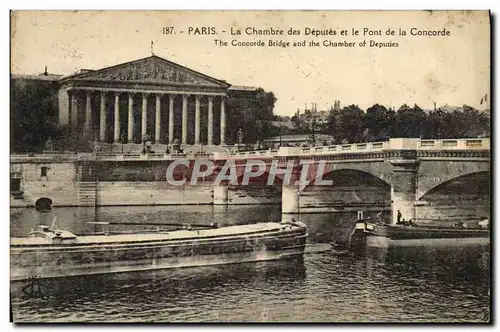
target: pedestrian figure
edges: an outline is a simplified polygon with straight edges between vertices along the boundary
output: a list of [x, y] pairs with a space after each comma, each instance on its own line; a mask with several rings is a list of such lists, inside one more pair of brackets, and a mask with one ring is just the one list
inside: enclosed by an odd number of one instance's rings
[[399, 209], [397, 212], [397, 224], [400, 224], [401, 222], [402, 215]]

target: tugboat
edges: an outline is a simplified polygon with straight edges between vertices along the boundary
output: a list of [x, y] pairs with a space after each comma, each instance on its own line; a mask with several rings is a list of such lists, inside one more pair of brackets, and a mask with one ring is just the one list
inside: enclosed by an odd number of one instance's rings
[[131, 233], [125, 234], [109, 234], [77, 236], [69, 231], [58, 229], [54, 221], [52, 226], [41, 225], [23, 238], [10, 238], [11, 281], [21, 281], [35, 278], [51, 278], [113, 273], [227, 264], [297, 258], [303, 258], [307, 234], [305, 224], [294, 221], [271, 222], [220, 227], [216, 224], [199, 227], [184, 225], [181, 230]]

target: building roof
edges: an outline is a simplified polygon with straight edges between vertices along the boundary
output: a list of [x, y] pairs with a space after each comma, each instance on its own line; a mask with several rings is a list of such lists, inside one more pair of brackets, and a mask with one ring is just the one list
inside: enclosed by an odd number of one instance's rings
[[255, 93], [260, 88], [252, 86], [245, 86], [231, 85], [224, 80], [217, 79], [202, 73], [178, 64], [155, 55], [152, 55], [148, 57], [119, 64], [103, 68], [97, 70], [91, 69], [81, 69], [78, 73], [69, 75], [60, 75], [43, 73], [36, 75], [28, 75], [12, 74], [12, 79], [20, 79], [46, 81], [63, 83], [74, 80], [95, 80], [99, 81], [108, 80], [113, 80], [125, 82], [137, 80], [144, 81], [155, 81], [155, 83], [188, 83], [200, 83], [207, 86], [211, 85], [215, 87], [224, 88], [231, 92], [242, 93]]
[[258, 88], [257, 87], [249, 86], [234, 86], [234, 85], [230, 87], [229, 90], [236, 91], [243, 91], [254, 92], [258, 90]]
[[193, 84], [218, 87], [223, 88], [229, 88], [230, 84], [225, 81], [217, 79], [202, 73], [157, 56], [152, 54], [151, 56], [144, 58], [103, 68], [98, 70], [91, 70], [87, 69], [73, 75], [67, 76], [61, 79], [62, 83], [69, 81], [115, 81], [132, 83], [137, 82], [146, 82], [162, 84]]
[[59, 81], [62, 76], [63, 78], [63, 75], [50, 74], [46, 74], [42, 73], [37, 75], [33, 74], [27, 75], [17, 74], [13, 74], [10, 76], [14, 79], [36, 80], [40, 81], [44, 81], [55, 82]]
[[288, 121], [271, 121], [271, 125], [278, 128], [283, 127], [284, 127], [288, 129], [294, 129], [296, 128], [294, 124], [292, 122]]

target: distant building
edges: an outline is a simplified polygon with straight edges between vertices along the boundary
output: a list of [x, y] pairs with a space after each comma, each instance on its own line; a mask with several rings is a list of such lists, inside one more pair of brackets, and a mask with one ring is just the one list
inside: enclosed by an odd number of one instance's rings
[[[78, 73], [67, 76], [49, 74], [46, 69], [41, 75], [11, 75], [11, 83], [19, 88], [49, 86], [55, 98], [54, 113], [56, 122], [60, 125], [67, 125], [73, 134], [80, 134], [88, 132], [97, 140], [104, 142], [120, 142], [124, 139], [128, 142], [139, 142], [149, 140], [159, 143], [171, 143], [178, 138], [182, 144], [200, 144], [203, 138], [207, 140], [208, 145], [225, 144], [228, 115], [226, 105], [227, 96], [236, 97], [254, 96], [258, 88], [242, 86], [233, 86], [225, 81], [217, 79], [154, 55], [144, 58], [96, 70], [82, 68]], [[201, 123], [200, 118], [206, 119]]]
[[[296, 123], [300, 126], [305, 126], [310, 127], [314, 123], [321, 126], [326, 124], [328, 121], [330, 113], [330, 110], [320, 110], [318, 111], [316, 103], [312, 103], [311, 108], [308, 108], [306, 103], [304, 110], [298, 108], [295, 115], [295, 119]], [[334, 104], [334, 109], [340, 109], [340, 101], [336, 100]]]
[[267, 138], [263, 140], [262, 144], [270, 144], [275, 145], [280, 144], [284, 146], [302, 146], [312, 144], [320, 145], [333, 144], [334, 137], [330, 135], [322, 134], [314, 134], [315, 142], [311, 141], [312, 136], [308, 134], [300, 134], [298, 135], [284, 135], [272, 137]]
[[[445, 104], [441, 106], [434, 106], [434, 109], [429, 110], [429, 109], [424, 110], [424, 112], [429, 113], [433, 111], [439, 110], [444, 112], [447, 113], [453, 113], [454, 111], [463, 112], [467, 106], [467, 105], [460, 106], [456, 106]], [[487, 109], [476, 109], [480, 112], [482, 112], [489, 115], [491, 110]]]

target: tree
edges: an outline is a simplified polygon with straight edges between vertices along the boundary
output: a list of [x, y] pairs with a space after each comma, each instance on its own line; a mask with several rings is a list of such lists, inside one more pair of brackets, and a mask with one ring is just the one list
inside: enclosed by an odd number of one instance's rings
[[464, 105], [461, 110], [455, 110], [452, 112], [446, 112], [441, 109], [430, 112], [427, 117], [426, 126], [427, 131], [424, 137], [429, 138], [463, 138], [482, 137], [489, 136], [490, 132], [490, 118], [486, 113], [480, 112], [472, 107]]
[[477, 137], [481, 136], [490, 137], [490, 126], [491, 122], [489, 117], [486, 113], [478, 111], [478, 110], [472, 107], [467, 105], [463, 105], [463, 124], [465, 127], [462, 131], [463, 137]]
[[57, 88], [50, 83], [44, 83], [22, 79], [11, 79], [11, 152], [34, 152], [43, 150], [46, 142], [49, 138], [56, 139], [64, 135], [65, 129], [57, 125]]
[[274, 135], [273, 128], [271, 122], [274, 118], [273, 112], [276, 98], [273, 92], [267, 92], [260, 88], [252, 95], [232, 95], [228, 97], [227, 104], [227, 114], [229, 114], [227, 130], [227, 138], [228, 142], [236, 142], [238, 129], [241, 128], [243, 132], [244, 142], [250, 143]]
[[426, 120], [427, 115], [416, 103], [412, 109], [408, 105], [404, 104], [398, 109], [396, 114], [395, 125], [393, 132], [391, 136], [395, 137], [410, 138], [421, 137], [425, 132], [425, 128], [427, 123]]
[[343, 108], [336, 115], [335, 111], [331, 113], [326, 127], [330, 129], [330, 133], [334, 138], [336, 143], [340, 143], [345, 139], [347, 142], [352, 143], [358, 142], [362, 140], [363, 128], [363, 120], [364, 112], [356, 105], [350, 105]]
[[338, 138], [336, 134], [335, 134], [338, 129], [338, 118], [341, 112], [333, 107], [331, 107], [326, 126], [325, 133], [334, 136], [334, 139], [335, 143], [340, 143], [342, 137]]
[[394, 125], [395, 119], [395, 111], [389, 110], [383, 105], [376, 104], [367, 109], [366, 113], [363, 118], [363, 128], [368, 130], [366, 139], [369, 141], [376, 141], [385, 140], [389, 137], [391, 129]]
[[449, 115], [440, 109], [430, 112], [427, 118], [427, 127], [428, 131], [424, 138], [440, 138], [448, 136], [447, 131], [451, 128], [447, 125], [451, 120]]

